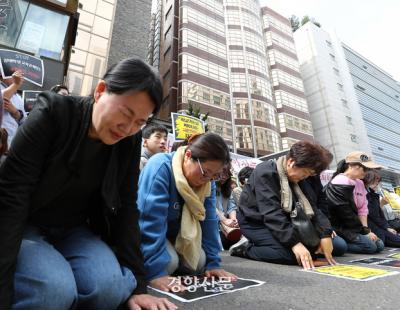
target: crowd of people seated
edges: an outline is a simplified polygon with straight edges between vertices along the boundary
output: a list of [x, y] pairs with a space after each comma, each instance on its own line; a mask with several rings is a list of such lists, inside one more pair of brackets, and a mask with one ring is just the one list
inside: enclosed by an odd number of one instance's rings
[[319, 175], [332, 164], [332, 154], [319, 144], [300, 140], [292, 145], [287, 155], [258, 164], [255, 168], [245, 167], [233, 178], [229, 148], [221, 137], [213, 133], [196, 134], [175, 145], [169, 153], [166, 146], [168, 131], [164, 126], [146, 123], [161, 109], [162, 87], [159, 74], [138, 58], [128, 58], [111, 67], [97, 84], [92, 95], [87, 97], [70, 96], [67, 87], [57, 85], [49, 92], [41, 93], [33, 110], [26, 116], [16, 91], [23, 83], [23, 75], [17, 71], [10, 80], [1, 82], [4, 104], [3, 123], [6, 127], [0, 130], [0, 249], [0, 309], [116, 309], [122, 305], [129, 309], [178, 309], [170, 300], [153, 296], [146, 291], [148, 285], [163, 291], [185, 290], [179, 276], [195, 275], [236, 280], [238, 276], [223, 268], [220, 253], [225, 248], [232, 256], [278, 264], [299, 265], [306, 269], [314, 268], [322, 261], [334, 265], [337, 257], [349, 252], [370, 254], [380, 252], [385, 246], [400, 247], [400, 235], [384, 215], [385, 199], [380, 196], [380, 165], [374, 163], [368, 154], [360, 151], [351, 152], [339, 163], [331, 181], [323, 188]]

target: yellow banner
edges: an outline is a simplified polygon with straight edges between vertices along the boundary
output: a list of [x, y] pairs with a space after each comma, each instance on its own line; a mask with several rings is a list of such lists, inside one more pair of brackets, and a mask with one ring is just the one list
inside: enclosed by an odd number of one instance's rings
[[184, 140], [194, 134], [200, 134], [205, 132], [204, 126], [204, 122], [197, 118], [191, 116], [175, 113], [171, 113], [173, 129], [175, 140]]
[[395, 187], [394, 190], [395, 193], [400, 196], [400, 185], [399, 187]]
[[330, 266], [317, 268], [313, 270], [314, 272], [334, 276], [341, 277], [349, 279], [365, 281], [366, 280], [370, 280], [374, 278], [393, 274], [393, 272], [381, 269], [371, 268], [367, 267], [363, 267], [352, 265], [336, 265], [334, 266]]

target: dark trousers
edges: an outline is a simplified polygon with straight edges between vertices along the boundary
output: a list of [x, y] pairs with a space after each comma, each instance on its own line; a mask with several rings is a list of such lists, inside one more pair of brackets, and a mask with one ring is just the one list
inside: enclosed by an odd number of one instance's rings
[[[265, 225], [247, 221], [238, 211], [238, 219], [242, 233], [249, 241], [249, 245], [246, 252], [249, 258], [256, 260], [279, 264], [297, 265], [296, 259], [291, 249], [285, 247], [274, 237], [269, 229]], [[342, 238], [338, 236], [333, 239], [333, 256], [342, 256], [347, 250], [347, 242]], [[310, 253], [314, 259], [317, 257], [314, 253]]]
[[292, 250], [285, 247], [273, 237], [269, 229], [264, 225], [247, 221], [238, 211], [238, 219], [242, 233], [249, 241], [249, 245], [247, 249], [247, 254], [249, 258], [259, 261], [263, 261], [271, 263], [293, 265], [298, 264]]

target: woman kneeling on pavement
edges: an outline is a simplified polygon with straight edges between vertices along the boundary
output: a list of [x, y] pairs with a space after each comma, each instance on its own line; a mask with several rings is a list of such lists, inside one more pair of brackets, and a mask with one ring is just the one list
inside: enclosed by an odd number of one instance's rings
[[152, 287], [166, 291], [174, 289], [185, 289], [180, 283], [178, 277], [171, 277], [172, 274], [187, 275], [199, 275], [203, 274], [207, 277], [229, 277], [235, 280], [236, 276], [222, 269], [220, 265], [221, 260], [219, 255], [220, 247], [218, 221], [215, 207], [216, 203], [215, 180], [219, 178], [224, 166], [230, 162], [229, 150], [223, 139], [212, 132], [191, 137], [188, 141], [188, 145], [179, 147], [176, 152], [157, 154], [151, 157], [140, 176], [139, 185], [138, 206], [141, 212], [140, 223], [142, 238], [142, 251], [144, 256], [148, 279]]
[[136, 201], [141, 145], [141, 128], [150, 116], [160, 109], [162, 98], [162, 88], [159, 76], [151, 67], [139, 59], [129, 58], [110, 68], [96, 86], [92, 97], [61, 96], [50, 92], [39, 93], [36, 105], [15, 136], [6, 159], [0, 169], [0, 309], [110, 309], [114, 309], [127, 301], [128, 309], [177, 309], [170, 301], [145, 294], [147, 285], [143, 259], [140, 248], [139, 218]]
[[337, 169], [333, 176], [332, 180], [328, 183], [325, 189], [331, 223], [338, 235], [345, 239], [348, 245], [348, 251], [354, 253], [363, 253], [370, 254], [379, 252], [383, 250], [384, 244], [371, 230], [368, 226], [368, 211], [367, 192], [362, 180], [370, 169], [377, 169], [382, 167], [372, 161], [368, 155], [363, 152], [356, 151], [348, 154], [345, 159], [341, 160], [338, 164]]
[[391, 228], [389, 224], [384, 215], [382, 208], [387, 202], [386, 198], [381, 198], [378, 192], [381, 179], [380, 173], [376, 170], [369, 170], [363, 179], [363, 181], [367, 190], [368, 210], [368, 225], [371, 229], [372, 232], [376, 234], [378, 238], [382, 240], [386, 246], [395, 247], [400, 247], [400, 236], [395, 229]]
[[[313, 259], [316, 254], [323, 254], [329, 264], [336, 264], [331, 254], [342, 255], [346, 250], [346, 243], [339, 237], [332, 238], [332, 230], [328, 218], [317, 208], [318, 198], [317, 189], [312, 188], [309, 183], [304, 181], [309, 177], [318, 174], [326, 168], [332, 159], [332, 155], [320, 145], [305, 141], [300, 141], [292, 145], [287, 156], [282, 156], [276, 161], [271, 160], [257, 165], [248, 182], [244, 187], [239, 204], [238, 219], [243, 235], [247, 238], [242, 238], [237, 244], [232, 246], [230, 250], [231, 255], [280, 264], [299, 264], [308, 269], [314, 267]], [[309, 228], [314, 230], [314, 246], [306, 246], [309, 240], [292, 221], [291, 216], [295, 217], [299, 210], [294, 211], [299, 205], [309, 220], [308, 224]]]

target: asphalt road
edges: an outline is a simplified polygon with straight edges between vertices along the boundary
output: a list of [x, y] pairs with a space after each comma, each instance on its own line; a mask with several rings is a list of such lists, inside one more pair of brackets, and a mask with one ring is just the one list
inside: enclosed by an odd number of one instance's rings
[[[400, 309], [400, 274], [377, 279], [366, 282], [362, 282], [303, 272], [296, 266], [288, 266], [259, 262], [230, 256], [226, 251], [222, 253], [223, 266], [226, 270], [235, 273], [240, 277], [261, 280], [267, 283], [257, 287], [187, 303], [178, 302], [170, 298], [180, 309], [197, 310], [267, 309], [287, 310], [310, 309], [336, 310], [341, 309], [345, 310], [352, 309]], [[391, 253], [386, 250], [379, 254], [367, 255], [346, 254], [336, 260], [341, 263], [346, 263], [357, 258], [384, 257]], [[371, 267], [389, 270], [400, 270], [395, 268], [376, 266]]]

